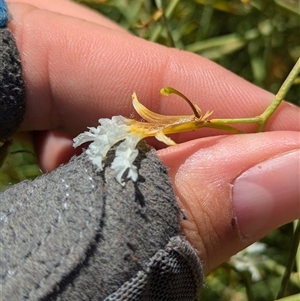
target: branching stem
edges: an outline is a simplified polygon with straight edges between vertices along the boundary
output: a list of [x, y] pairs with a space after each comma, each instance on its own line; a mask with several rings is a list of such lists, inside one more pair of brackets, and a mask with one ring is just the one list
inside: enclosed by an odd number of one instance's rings
[[245, 118], [220, 119], [211, 119], [209, 123], [215, 124], [215, 129], [219, 125], [236, 124], [257, 123], [258, 125], [257, 132], [261, 132], [264, 131], [266, 124], [271, 116], [276, 110], [279, 106], [290, 88], [295, 81], [297, 77], [300, 72], [300, 58], [299, 58], [291, 71], [275, 96], [275, 97], [271, 103], [261, 115], [255, 117]]

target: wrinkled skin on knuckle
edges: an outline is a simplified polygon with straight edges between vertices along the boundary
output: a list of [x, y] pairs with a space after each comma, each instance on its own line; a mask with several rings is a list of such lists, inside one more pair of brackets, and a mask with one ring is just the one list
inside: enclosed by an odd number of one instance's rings
[[[217, 248], [220, 244], [220, 239], [217, 230], [214, 225], [214, 216], [212, 212], [203, 206], [204, 203], [200, 202], [195, 197], [192, 202], [191, 199], [188, 200], [181, 195], [178, 201], [178, 203], [183, 213], [184, 218], [182, 219], [180, 224], [182, 232], [194, 247], [199, 257], [203, 262], [204, 268], [206, 272], [210, 271], [214, 265], [213, 261], [215, 257], [218, 252]], [[201, 215], [201, 218], [198, 216]]]

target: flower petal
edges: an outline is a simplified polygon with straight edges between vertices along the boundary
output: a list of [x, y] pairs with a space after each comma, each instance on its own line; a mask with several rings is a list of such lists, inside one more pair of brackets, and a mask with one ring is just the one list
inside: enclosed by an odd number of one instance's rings
[[155, 137], [157, 140], [162, 142], [169, 146], [173, 146], [177, 144], [172, 140], [172, 139], [168, 137], [161, 131], [160, 131], [156, 133]]
[[154, 112], [150, 110], [138, 101], [136, 93], [133, 93], [132, 97], [132, 101], [134, 108], [139, 115], [148, 122], [150, 123], [159, 124], [167, 124], [165, 125], [171, 124], [190, 121], [195, 119], [195, 115], [162, 115]]
[[130, 135], [122, 142], [117, 146], [116, 151], [116, 156], [111, 165], [111, 167], [115, 172], [115, 177], [120, 184], [124, 185], [123, 177], [124, 173], [128, 170], [127, 179], [131, 178], [134, 181], [136, 181], [138, 177], [137, 167], [133, 164], [135, 159], [138, 155], [138, 150], [134, 148], [136, 148], [137, 143], [141, 140], [141, 136]]

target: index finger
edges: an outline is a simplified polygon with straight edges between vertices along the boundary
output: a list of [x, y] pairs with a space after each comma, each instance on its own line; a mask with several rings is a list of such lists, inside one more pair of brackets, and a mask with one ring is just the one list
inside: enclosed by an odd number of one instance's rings
[[[21, 55], [27, 90], [27, 107], [24, 121], [21, 130], [33, 130], [60, 129], [72, 135], [76, 135], [88, 126], [96, 125], [99, 118], [120, 115], [128, 117], [134, 112], [131, 103], [131, 93], [136, 90], [141, 102], [152, 110], [164, 114], [181, 114], [191, 112], [188, 106], [174, 97], [162, 100], [159, 91], [162, 86], [171, 86], [181, 91], [198, 104], [205, 111], [212, 108], [215, 112], [213, 117], [242, 117], [259, 115], [272, 100], [273, 95], [249, 83], [214, 63], [194, 54], [164, 47], [127, 34], [121, 31], [108, 28], [97, 24], [39, 9], [28, 5], [12, 3], [9, 8], [13, 17], [10, 27], [16, 39]], [[284, 103], [269, 124], [269, 130], [299, 130], [299, 109]], [[178, 136], [177, 142], [205, 135], [210, 135], [210, 130]], [[249, 131], [254, 128], [248, 126]]]

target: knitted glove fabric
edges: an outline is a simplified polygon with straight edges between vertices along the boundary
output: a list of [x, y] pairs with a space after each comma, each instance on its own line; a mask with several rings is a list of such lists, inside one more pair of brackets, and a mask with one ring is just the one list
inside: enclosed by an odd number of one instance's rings
[[166, 170], [153, 151], [143, 146], [136, 161], [139, 167], [139, 178], [137, 182], [128, 181], [124, 188], [115, 180], [113, 171], [109, 166], [99, 173], [84, 152], [80, 157], [75, 157], [67, 164], [58, 168], [53, 172], [42, 176], [31, 182], [25, 181], [6, 190], [0, 195], [1, 201], [0, 222], [1, 232], [0, 247], [1, 251], [0, 272], [2, 301], [71, 300], [75, 301], [96, 300], [179, 300], [196, 300], [203, 281], [201, 264], [195, 252], [188, 242], [181, 236], [178, 223], [180, 215]]
[[4, 0], [0, 0], [0, 141], [8, 139], [16, 132], [23, 120], [25, 109], [25, 87], [22, 75], [22, 69], [18, 50], [14, 39], [9, 29], [6, 27], [8, 18], [7, 13], [7, 7]]

